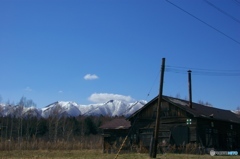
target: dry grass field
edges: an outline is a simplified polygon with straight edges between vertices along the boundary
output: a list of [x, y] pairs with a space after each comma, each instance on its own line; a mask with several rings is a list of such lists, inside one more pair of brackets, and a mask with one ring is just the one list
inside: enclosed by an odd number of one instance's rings
[[[73, 150], [69, 151], [65, 150], [55, 150], [51, 151], [47, 150], [24, 150], [22, 151], [16, 150], [12, 151], [0, 151], [0, 159], [114, 159], [116, 155], [117, 154], [104, 154], [99, 150]], [[229, 159], [237, 159], [240, 157], [238, 156], [217, 156], [203, 155], [173, 154], [165, 154], [163, 155], [159, 155], [158, 154], [157, 159]], [[149, 159], [149, 155], [145, 153], [126, 153], [122, 154], [119, 154], [118, 159]]]

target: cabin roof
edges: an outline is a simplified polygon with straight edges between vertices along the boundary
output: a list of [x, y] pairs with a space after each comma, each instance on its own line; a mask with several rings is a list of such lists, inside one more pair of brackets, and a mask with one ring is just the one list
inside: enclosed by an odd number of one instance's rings
[[[230, 111], [231, 110], [226, 110], [208, 106], [192, 102], [192, 108], [189, 107], [189, 101], [184, 100], [167, 96], [163, 96], [163, 100], [170, 103], [191, 114], [195, 117], [212, 119], [221, 120], [238, 123], [240, 123], [240, 117], [236, 114]], [[130, 116], [127, 118], [130, 119], [135, 116], [140, 112], [144, 110], [147, 107], [158, 100], [158, 97], [153, 98], [153, 99], [140, 109]]]
[[129, 129], [131, 126], [130, 121], [128, 121], [124, 118], [115, 118], [117, 119], [113, 119], [113, 120], [106, 123], [99, 127], [99, 128], [104, 129]]

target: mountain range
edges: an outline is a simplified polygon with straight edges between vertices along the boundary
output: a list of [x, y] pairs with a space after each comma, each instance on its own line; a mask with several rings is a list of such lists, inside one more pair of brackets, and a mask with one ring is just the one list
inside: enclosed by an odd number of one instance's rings
[[[17, 105], [12, 105], [0, 104], [0, 116], [5, 116], [26, 117], [30, 117], [47, 118], [51, 116], [60, 116], [75, 117], [80, 115], [91, 116], [124, 116], [126, 117], [132, 114], [138, 110], [142, 107], [148, 102], [143, 100], [134, 102], [132, 103], [119, 100], [109, 100], [109, 101], [105, 103], [101, 103], [85, 105], [80, 105], [75, 102], [67, 101], [58, 101], [48, 105], [47, 106], [42, 108], [30, 107], [24, 107]], [[240, 114], [240, 110], [234, 110], [236, 111], [231, 111], [237, 114]]]
[[0, 104], [0, 116], [7, 116], [9, 115], [19, 117], [40, 117], [47, 118], [51, 116], [64, 116], [73, 117], [81, 115], [91, 116], [89, 115], [98, 116], [102, 115], [105, 116], [128, 116], [132, 114], [142, 107], [148, 102], [144, 101], [137, 101], [132, 103], [124, 102], [126, 101], [114, 100], [109, 100], [108, 102], [104, 103], [93, 104], [85, 105], [80, 105], [75, 102], [67, 101], [58, 101], [48, 105], [48, 106], [42, 108], [30, 107], [23, 107], [18, 105], [14, 106], [4, 104]]

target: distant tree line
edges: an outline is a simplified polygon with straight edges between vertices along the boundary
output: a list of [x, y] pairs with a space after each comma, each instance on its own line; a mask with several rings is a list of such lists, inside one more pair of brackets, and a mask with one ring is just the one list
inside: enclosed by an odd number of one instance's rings
[[61, 141], [65, 145], [70, 143], [72, 144], [77, 143], [82, 144], [82, 139], [85, 139], [85, 145], [82, 145], [82, 147], [87, 147], [90, 142], [93, 144], [94, 143], [100, 146], [97, 148], [101, 148], [101, 143], [96, 141], [92, 136], [98, 136], [98, 140], [101, 140], [101, 131], [99, 128], [101, 124], [113, 119], [113, 117], [101, 116], [87, 116], [69, 117], [49, 116], [49, 118], [39, 118], [30, 116], [28, 117], [22, 117], [15, 114], [14, 116], [10, 116], [0, 117], [0, 149], [5, 150], [6, 146], [1, 145], [2, 144], [6, 145], [7, 144], [16, 144], [15, 149], [24, 149], [21, 145], [25, 142], [27, 146], [31, 143], [40, 141], [46, 144], [53, 143], [49, 146], [55, 145]]
[[[113, 117], [105, 116], [84, 116], [72, 117], [65, 115], [59, 115], [63, 108], [59, 105], [56, 106], [51, 114], [48, 118], [43, 118], [39, 116], [33, 115], [33, 112], [29, 112], [29, 114], [23, 114], [24, 107], [35, 107], [36, 105], [32, 100], [22, 97], [18, 103], [17, 104], [17, 108], [8, 101], [5, 105], [7, 105], [13, 108], [10, 114], [6, 116], [3, 113], [3, 107], [0, 106], [0, 150], [21, 149], [33, 149], [58, 148], [60, 147], [56, 145], [62, 145], [61, 147], [66, 147], [66, 145], [71, 145], [69, 149], [74, 149], [74, 144], [76, 149], [81, 148], [88, 148], [91, 142], [93, 148], [97, 146], [101, 149], [101, 131], [99, 128], [101, 124], [113, 119]], [[0, 104], [3, 98], [0, 95]]]
[[10, 140], [29, 139], [35, 137], [43, 139], [47, 141], [56, 141], [60, 139], [63, 140], [68, 140], [71, 138], [82, 136], [93, 135], [100, 133], [99, 126], [104, 122], [111, 120], [112, 117], [98, 116], [89, 116], [67, 117], [55, 117], [51, 116], [47, 119], [43, 118], [31, 117], [25, 117], [23, 118], [19, 116], [10, 116], [5, 117], [0, 116], [0, 134], [1, 140]]

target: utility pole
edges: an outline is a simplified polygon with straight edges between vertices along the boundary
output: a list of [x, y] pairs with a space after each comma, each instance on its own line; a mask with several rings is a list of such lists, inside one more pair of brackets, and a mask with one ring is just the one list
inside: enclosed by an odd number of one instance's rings
[[151, 154], [150, 152], [150, 157], [155, 158], [156, 158], [157, 152], [158, 136], [159, 132], [160, 118], [161, 106], [162, 100], [163, 84], [164, 77], [165, 65], [165, 58], [162, 58], [162, 60], [161, 74], [160, 83], [159, 94], [158, 98], [157, 113], [156, 122], [154, 134], [154, 139], [152, 140], [153, 142], [152, 146], [152, 150], [150, 150]]
[[191, 76], [191, 72], [193, 71], [189, 70], [188, 71], [188, 81], [189, 95], [189, 107], [192, 108], [192, 89]]

